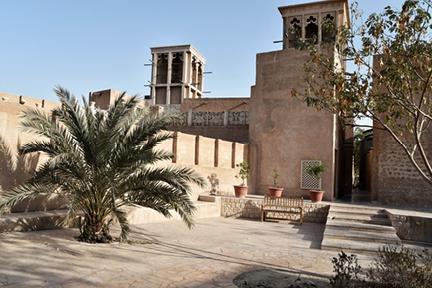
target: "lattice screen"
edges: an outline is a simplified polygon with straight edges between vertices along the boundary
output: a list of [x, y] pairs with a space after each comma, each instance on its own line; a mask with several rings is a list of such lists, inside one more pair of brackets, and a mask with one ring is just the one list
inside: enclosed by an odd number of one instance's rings
[[321, 190], [321, 177], [317, 178], [317, 177], [311, 175], [307, 172], [308, 168], [316, 165], [320, 165], [322, 161], [318, 160], [302, 160], [301, 163], [301, 189], [310, 190]]

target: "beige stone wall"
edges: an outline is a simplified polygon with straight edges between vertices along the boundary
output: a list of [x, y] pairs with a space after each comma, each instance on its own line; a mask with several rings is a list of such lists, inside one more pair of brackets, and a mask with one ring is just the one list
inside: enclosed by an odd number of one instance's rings
[[[234, 176], [238, 173], [234, 165], [247, 159], [248, 155], [247, 145], [236, 143], [221, 141], [215, 139], [180, 133], [176, 133], [175, 137], [160, 144], [158, 148], [174, 153], [174, 164], [168, 163], [161, 163], [161, 165], [175, 165], [184, 166], [192, 168], [208, 181], [208, 178], [213, 174], [219, 181], [219, 192], [226, 194], [232, 194], [233, 190], [232, 185], [239, 181]], [[18, 143], [22, 144], [35, 139], [34, 135], [27, 134], [22, 132], [19, 127], [19, 116], [24, 109], [33, 108], [40, 109], [48, 113], [48, 112], [59, 104], [45, 101], [42, 106], [42, 99], [35, 99], [27, 97], [22, 97], [20, 102], [20, 97], [13, 95], [4, 93], [0, 93], [0, 134], [11, 149], [15, 151]], [[0, 155], [0, 186], [4, 189], [9, 189], [24, 182], [44, 158], [37, 155], [33, 157], [18, 160], [18, 167], [16, 171], [6, 171], [6, 155]], [[43, 198], [17, 206], [13, 212], [43, 210], [52, 210], [63, 206], [63, 203], [57, 199], [41, 199]], [[210, 191], [211, 187], [208, 183], [206, 188], [193, 187], [193, 192], [192, 199], [197, 200], [199, 194]]]
[[219, 148], [218, 155], [218, 167], [223, 168], [233, 168], [234, 163], [233, 162], [233, 157], [235, 156], [235, 152], [233, 146], [234, 145], [230, 142], [219, 140], [218, 143], [218, 150]]
[[233, 185], [238, 184], [239, 180], [235, 177], [239, 171], [236, 165], [248, 159], [248, 145], [239, 143], [223, 141], [216, 139], [186, 134], [177, 132], [174, 132], [173, 139], [161, 143], [157, 148], [166, 151], [172, 152], [174, 157], [173, 162], [160, 163], [160, 165], [174, 165], [192, 168], [206, 180], [206, 186], [204, 189], [197, 187], [193, 187], [193, 192], [192, 199], [197, 200], [199, 195], [203, 193], [209, 193], [212, 189], [209, 179], [213, 177], [217, 179], [218, 185], [216, 189], [218, 194], [223, 195], [234, 195]]
[[336, 120], [334, 115], [308, 107], [301, 101], [290, 96], [293, 88], [304, 92], [304, 77], [303, 67], [309, 56], [309, 52], [290, 49], [280, 51], [260, 54], [257, 55], [257, 63], [256, 84], [252, 89], [252, 97], [250, 103], [249, 130], [252, 173], [253, 180], [250, 184], [255, 194], [263, 194], [267, 192], [267, 187], [272, 185], [272, 169], [277, 169], [280, 175], [279, 180], [279, 185], [285, 188], [286, 196], [301, 196], [308, 197], [308, 191], [300, 190], [301, 172], [301, 160], [321, 160], [328, 170], [323, 174], [322, 189], [326, 191], [325, 199], [331, 201], [334, 197], [334, 183], [336, 167], [335, 162], [335, 150], [338, 149], [337, 142]]
[[43, 99], [37, 99], [25, 96], [17, 96], [12, 94], [4, 93], [0, 92], [0, 135], [12, 146], [16, 146], [18, 139], [23, 143], [27, 142], [32, 136], [27, 134], [22, 133], [17, 127], [19, 127], [20, 116], [22, 112], [26, 109], [32, 108], [39, 109], [43, 111], [49, 111], [58, 105], [52, 102], [47, 101]]
[[213, 175], [218, 181], [218, 185], [217, 190], [219, 194], [230, 195], [234, 195], [233, 186], [240, 181], [234, 176], [239, 172], [235, 165], [248, 160], [248, 145], [239, 143], [230, 142], [199, 136], [190, 135], [178, 132], [174, 132], [174, 138], [172, 144], [164, 144], [163, 149], [173, 152], [174, 158], [173, 162], [177, 165], [184, 166], [192, 168], [207, 180], [207, 187], [203, 190], [195, 187], [194, 190], [193, 200], [197, 200], [199, 195], [204, 192], [209, 192], [212, 188], [208, 179]]
[[[25, 96], [18, 96], [0, 92], [0, 138], [4, 141], [11, 151], [16, 162], [16, 168], [12, 170], [8, 168], [7, 162], [11, 158], [6, 154], [0, 151], [0, 191], [10, 189], [15, 186], [19, 185], [29, 178], [38, 165], [44, 161], [44, 156], [35, 154], [30, 156], [23, 157], [17, 156], [17, 150], [18, 146], [34, 140], [35, 136], [28, 133], [24, 133], [20, 128], [20, 116], [24, 110], [32, 108], [41, 110], [47, 113], [58, 105], [56, 103], [47, 101], [42, 99], [36, 99]], [[50, 210], [63, 205], [62, 201], [55, 197], [48, 199], [40, 197], [30, 203], [24, 202], [16, 206], [12, 211], [19, 212], [26, 210]]]
[[[430, 196], [432, 192], [432, 186], [426, 182], [416, 170], [409, 160], [407, 155], [395, 140], [385, 131], [378, 129], [374, 129], [372, 159], [371, 165], [372, 191], [372, 198], [381, 203], [396, 206], [410, 206], [420, 208], [430, 208], [432, 205], [432, 199]], [[424, 134], [424, 140], [429, 158], [432, 159], [432, 130]]]

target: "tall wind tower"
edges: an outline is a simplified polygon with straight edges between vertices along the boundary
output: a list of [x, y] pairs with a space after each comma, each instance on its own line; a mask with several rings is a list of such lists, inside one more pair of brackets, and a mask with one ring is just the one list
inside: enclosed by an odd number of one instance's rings
[[151, 97], [153, 105], [166, 105], [181, 104], [184, 99], [190, 98], [194, 99], [202, 97], [204, 84], [204, 68], [206, 63], [205, 59], [199, 51], [190, 45], [183, 45], [179, 46], [175, 46], [157, 47], [151, 48], [152, 58], [152, 78], [150, 86], [151, 88]]
[[[308, 190], [326, 190], [325, 199], [330, 200], [349, 194], [352, 187], [350, 172], [352, 168], [351, 148], [346, 143], [346, 137], [352, 137], [349, 131], [343, 132], [335, 115], [309, 107], [302, 101], [291, 96], [291, 90], [304, 91], [306, 86], [304, 66], [310, 59], [310, 54], [307, 50], [296, 49], [303, 40], [327, 50], [331, 58], [343, 68], [344, 64], [334, 48], [337, 32], [343, 25], [349, 25], [348, 8], [348, 0], [328, 0], [309, 3], [285, 6], [278, 8], [282, 17], [283, 33], [283, 49], [257, 55], [256, 76], [256, 84], [252, 87], [249, 114], [249, 130], [251, 153], [252, 181], [251, 185], [255, 193], [264, 194], [272, 182], [272, 172], [275, 168], [281, 176], [279, 184], [283, 187], [288, 195], [308, 197]], [[307, 172], [308, 166], [322, 164], [328, 169], [321, 179], [310, 177]]]

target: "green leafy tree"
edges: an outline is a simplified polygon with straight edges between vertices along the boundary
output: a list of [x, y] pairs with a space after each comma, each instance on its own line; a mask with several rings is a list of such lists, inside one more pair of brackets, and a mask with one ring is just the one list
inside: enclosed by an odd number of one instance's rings
[[[431, 0], [406, 0], [399, 11], [387, 6], [382, 13], [370, 15], [364, 22], [355, 2], [352, 7], [350, 27], [342, 27], [338, 33], [336, 42], [331, 45], [331, 52], [336, 47], [336, 61], [324, 44], [320, 48], [310, 45], [311, 59], [305, 66], [307, 89], [303, 91], [292, 91], [294, 96], [302, 98], [308, 105], [334, 113], [344, 120], [346, 125], [352, 125], [352, 119], [361, 118], [368, 118], [374, 122], [375, 128], [385, 130], [401, 147], [412, 164], [425, 180], [432, 185], [432, 160], [427, 151], [431, 137], [432, 107], [432, 35], [431, 13], [432, 5]], [[352, 65], [354, 69], [349, 72], [342, 66], [344, 62]]]
[[59, 194], [66, 198], [68, 203], [68, 220], [72, 220], [78, 215], [82, 216], [80, 223], [80, 240], [93, 243], [98, 242], [106, 242], [112, 240], [109, 230], [111, 222], [117, 218], [121, 228], [121, 240], [126, 239], [129, 229], [124, 205], [138, 205], [152, 208], [167, 217], [171, 217], [171, 210], [177, 211], [189, 228], [194, 223], [192, 218], [195, 208], [189, 196], [193, 184], [204, 186], [204, 180], [191, 169], [165, 165], [155, 165], [172, 157], [171, 153], [156, 149], [157, 145], [173, 136], [169, 133], [164, 131], [172, 121], [172, 117], [152, 114], [147, 109], [139, 108], [137, 97], [126, 98], [123, 93], [107, 111], [94, 108], [84, 100], [84, 104], [80, 105], [75, 97], [62, 87], [55, 90], [59, 98], [61, 106], [53, 110], [50, 115], [35, 109], [24, 112], [22, 124], [25, 131], [41, 136], [40, 140], [36, 140], [20, 147], [19, 151], [22, 156], [40, 151], [50, 157], [35, 173], [29, 181], [5, 193], [0, 203], [0, 211], [4, 211], [25, 199], [30, 199], [39, 195]]
[[353, 144], [354, 167], [354, 172], [356, 177], [359, 177], [360, 173], [361, 147], [362, 142], [364, 139], [364, 132], [366, 132], [362, 129], [357, 127], [354, 131]]

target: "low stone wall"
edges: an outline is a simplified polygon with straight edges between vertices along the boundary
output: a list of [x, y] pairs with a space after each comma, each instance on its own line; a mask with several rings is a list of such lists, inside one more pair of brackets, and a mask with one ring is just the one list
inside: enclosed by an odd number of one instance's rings
[[401, 213], [395, 212], [391, 210], [387, 210], [387, 214], [388, 214], [391, 221], [392, 225], [396, 230], [399, 237], [403, 240], [418, 242], [432, 243], [432, 217], [425, 217], [414, 215], [405, 215]]
[[[254, 219], [260, 219], [260, 208], [264, 198], [243, 198], [245, 199], [230, 197], [221, 197], [221, 212], [223, 217], [234, 217]], [[306, 202], [305, 205], [304, 218], [304, 222], [315, 223], [326, 223], [328, 212], [330, 206], [326, 204], [322, 204], [310, 203]], [[291, 216], [287, 214], [282, 213], [276, 217], [279, 218], [289, 220]]]

